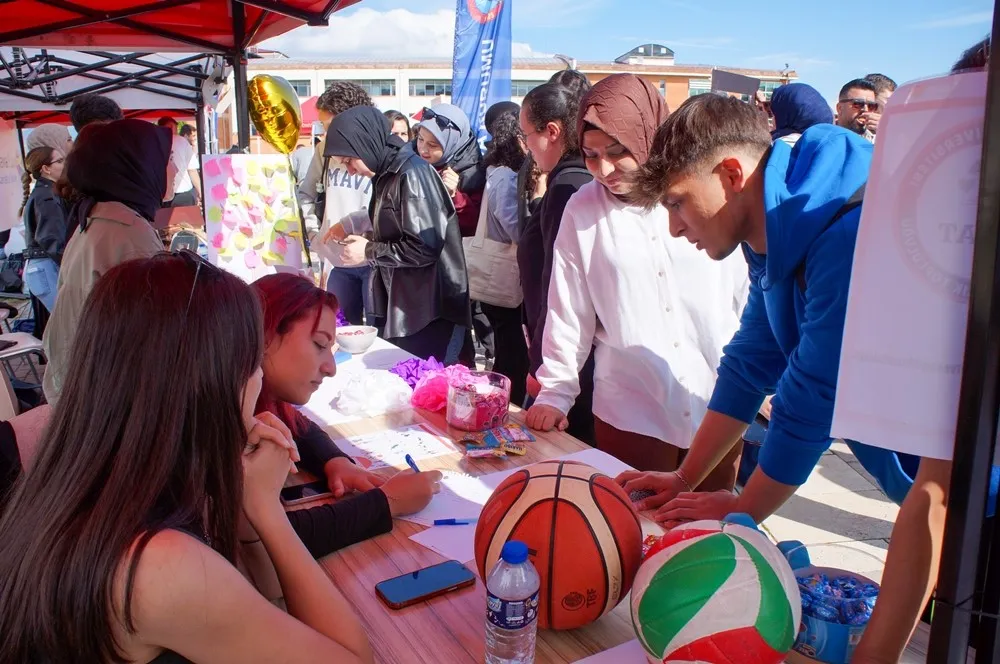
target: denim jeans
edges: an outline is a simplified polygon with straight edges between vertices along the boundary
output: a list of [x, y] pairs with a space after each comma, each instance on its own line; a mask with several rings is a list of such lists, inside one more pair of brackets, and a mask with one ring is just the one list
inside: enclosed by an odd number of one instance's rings
[[331, 270], [327, 282], [327, 290], [337, 297], [342, 312], [352, 325], [364, 325], [364, 315], [369, 307], [369, 277], [371, 273], [371, 267], [367, 265], [353, 267], [336, 267]]
[[52, 258], [32, 258], [27, 261], [24, 271], [24, 281], [30, 294], [40, 300], [49, 312], [53, 311], [56, 301], [59, 267]]

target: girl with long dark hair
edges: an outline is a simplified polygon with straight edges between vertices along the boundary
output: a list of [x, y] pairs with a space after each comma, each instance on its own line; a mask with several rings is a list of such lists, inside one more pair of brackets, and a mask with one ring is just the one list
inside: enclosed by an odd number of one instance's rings
[[388, 110], [383, 113], [391, 123], [391, 133], [405, 142], [409, 142], [413, 138], [409, 120], [406, 115], [396, 110]]
[[57, 403], [69, 361], [68, 355], [86, 299], [97, 280], [111, 268], [129, 259], [153, 256], [165, 248], [152, 222], [173, 180], [174, 170], [170, 162], [171, 137], [168, 130], [140, 120], [129, 119], [105, 124], [93, 124], [84, 128], [66, 159], [63, 181], [72, 191], [62, 198], [73, 201], [68, 216], [70, 239], [62, 258], [57, 296], [60, 306], [54, 310], [43, 337], [48, 362], [43, 382], [44, 393], [49, 403]]
[[[539, 393], [539, 386], [534, 376], [542, 363], [542, 342], [548, 306], [549, 285], [552, 268], [553, 247], [567, 202], [578, 189], [592, 180], [581, 155], [576, 127], [582, 88], [569, 88], [556, 83], [547, 83], [530, 91], [522, 104], [519, 120], [527, 148], [544, 176], [544, 191], [536, 211], [530, 216], [521, 232], [517, 256], [524, 296], [525, 322], [528, 334], [529, 372], [526, 386], [529, 397], [534, 398]], [[593, 360], [591, 356], [580, 374], [580, 394], [569, 414], [568, 432], [582, 441], [594, 444], [594, 425], [591, 405], [593, 388]]]
[[[50, 313], [55, 307], [59, 267], [65, 247], [67, 230], [66, 212], [64, 204], [54, 190], [54, 185], [63, 172], [65, 156], [60, 150], [47, 146], [32, 149], [25, 158], [25, 171], [22, 177], [24, 197], [18, 216], [23, 218], [25, 243], [24, 253], [26, 261], [24, 279], [30, 294], [39, 300]], [[32, 179], [36, 184], [31, 187]]]
[[[252, 289], [238, 278], [184, 253], [125, 262], [108, 271], [95, 286], [85, 306], [66, 369], [64, 389], [31, 468], [17, 483], [0, 521], [0, 662], [132, 662], [371, 661], [370, 647], [357, 617], [293, 532], [278, 496], [297, 451], [282, 423], [269, 414], [253, 415], [260, 386], [263, 345], [260, 305]], [[264, 542], [281, 584], [289, 613], [271, 604], [239, 574], [241, 514]]]
[[326, 156], [337, 159], [351, 175], [365, 175], [372, 179], [374, 187], [369, 213], [374, 229], [371, 239], [353, 234], [342, 241], [341, 258], [345, 265], [371, 264], [374, 268], [371, 283], [374, 314], [385, 323], [383, 336], [390, 342], [419, 357], [474, 366], [468, 279], [457, 216], [448, 191], [432, 165], [420, 157], [412, 147], [391, 134], [388, 119], [373, 107], [356, 107], [338, 115], [331, 123], [326, 142]]
[[437, 471], [416, 473], [405, 471], [387, 479], [367, 471], [342, 452], [322, 428], [302, 415], [296, 408], [307, 403], [322, 381], [336, 374], [333, 348], [336, 335], [337, 300], [333, 294], [317, 287], [312, 281], [297, 274], [283, 273], [263, 277], [251, 284], [261, 299], [264, 311], [264, 336], [263, 381], [256, 412], [272, 412], [289, 428], [301, 456], [300, 468], [326, 480], [337, 499], [354, 492], [332, 504], [289, 512], [288, 516], [294, 528], [312, 554], [317, 557], [391, 530], [394, 517], [418, 512], [429, 503], [442, 475]]

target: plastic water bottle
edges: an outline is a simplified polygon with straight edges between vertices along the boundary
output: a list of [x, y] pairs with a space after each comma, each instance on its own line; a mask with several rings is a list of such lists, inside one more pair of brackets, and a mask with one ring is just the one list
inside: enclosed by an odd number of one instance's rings
[[534, 660], [540, 580], [538, 573], [528, 558], [528, 548], [522, 541], [508, 541], [503, 547], [500, 560], [487, 576], [486, 664], [531, 664]]

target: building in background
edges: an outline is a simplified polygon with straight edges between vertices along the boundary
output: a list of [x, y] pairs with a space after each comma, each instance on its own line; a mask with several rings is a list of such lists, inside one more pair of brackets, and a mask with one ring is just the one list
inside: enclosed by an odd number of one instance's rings
[[[315, 99], [332, 82], [342, 80], [354, 81], [366, 89], [380, 110], [395, 109], [412, 116], [426, 106], [450, 101], [452, 72], [450, 59], [422, 60], [294, 59], [277, 52], [260, 49], [248, 65], [248, 76], [271, 74], [287, 79], [298, 94], [303, 107], [303, 135], [307, 136], [315, 116]], [[611, 62], [571, 61], [563, 56], [548, 58], [514, 59], [512, 71], [512, 100], [520, 103], [530, 90], [545, 82], [557, 71], [573, 65], [593, 82], [613, 74], [627, 72], [643, 77], [661, 92], [672, 110], [690, 96], [711, 92], [712, 69], [720, 69], [760, 79], [760, 88], [768, 98], [773, 89], [798, 77], [792, 70], [755, 70], [709, 65], [690, 65], [676, 62], [674, 50], [659, 44], [644, 44], [633, 49]], [[223, 111], [230, 116], [220, 122], [220, 137], [227, 135], [222, 126], [232, 127], [232, 108]], [[269, 147], [252, 137], [252, 151], [268, 151]]]

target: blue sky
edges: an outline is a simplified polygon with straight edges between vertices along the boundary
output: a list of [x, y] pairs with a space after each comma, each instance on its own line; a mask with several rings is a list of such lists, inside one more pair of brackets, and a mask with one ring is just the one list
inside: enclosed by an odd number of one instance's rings
[[[786, 63], [800, 74], [800, 80], [813, 85], [833, 102], [843, 82], [877, 70], [901, 82], [945, 72], [964, 50], [990, 32], [992, 1], [958, 1], [950, 10], [945, 2], [925, 0], [873, 0], [847, 5], [811, 0], [772, 0], [764, 3], [718, 0], [508, 0], [513, 3], [513, 39], [517, 44], [514, 55], [530, 53], [562, 53], [581, 60], [610, 60], [643, 42], [663, 43], [675, 50], [678, 63], [781, 69]], [[449, 51], [455, 0], [366, 0], [336, 15], [330, 28], [301, 28], [277, 43], [288, 55], [356, 55], [420, 57], [422, 53], [439, 57]]]

